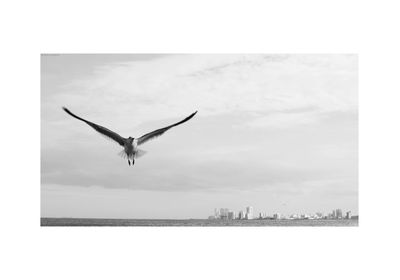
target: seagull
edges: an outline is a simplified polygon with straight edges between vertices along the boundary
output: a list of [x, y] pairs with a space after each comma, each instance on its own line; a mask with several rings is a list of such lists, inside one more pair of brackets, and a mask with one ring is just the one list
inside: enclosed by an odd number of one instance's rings
[[143, 144], [148, 141], [160, 136], [173, 127], [177, 126], [191, 119], [197, 112], [197, 111], [193, 113], [181, 121], [173, 124], [153, 131], [142, 136], [138, 138], [129, 137], [125, 138], [114, 132], [105, 127], [99, 125], [84, 119], [74, 114], [66, 108], [62, 107], [64, 111], [73, 117], [79, 120], [84, 122], [90, 126], [95, 130], [105, 136], [115, 141], [120, 145], [124, 147], [124, 150], [121, 151], [120, 155], [128, 159], [128, 164], [131, 165], [132, 160], [132, 167], [135, 163], [135, 159], [145, 154], [146, 152], [138, 148], [138, 146]]

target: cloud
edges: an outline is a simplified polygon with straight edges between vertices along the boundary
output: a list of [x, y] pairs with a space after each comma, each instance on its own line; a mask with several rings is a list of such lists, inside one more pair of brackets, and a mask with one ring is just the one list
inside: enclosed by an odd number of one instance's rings
[[[281, 55], [274, 59], [270, 56], [260, 55], [173, 55], [147, 61], [136, 61], [111, 64], [96, 68], [91, 75], [76, 79], [67, 84], [55, 96], [49, 96], [52, 106], [54, 102], [67, 105], [74, 109], [96, 117], [100, 116], [99, 121], [105, 121], [111, 114], [118, 123], [129, 123], [130, 127], [137, 125], [144, 121], [151, 121], [182, 116], [198, 109], [202, 116], [224, 114], [241, 111], [262, 114], [267, 114], [274, 111], [293, 110], [306, 107], [315, 107], [321, 112], [357, 110], [356, 86], [357, 88], [357, 56], [323, 55]], [[276, 118], [288, 123], [296, 118], [278, 112]], [[302, 114], [312, 119], [315, 114]], [[260, 120], [256, 126], [262, 123], [269, 124]]]

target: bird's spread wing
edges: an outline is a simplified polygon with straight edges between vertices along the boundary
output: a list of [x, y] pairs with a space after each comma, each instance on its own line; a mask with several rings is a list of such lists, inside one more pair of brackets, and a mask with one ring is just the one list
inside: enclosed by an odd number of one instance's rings
[[98, 132], [111, 139], [115, 141], [122, 146], [124, 146], [125, 142], [124, 143], [124, 138], [122, 137], [118, 134], [104, 127], [91, 122], [77, 116], [68, 110], [67, 108], [63, 107], [63, 110], [70, 115], [75, 118], [84, 122], [90, 126]]
[[191, 119], [197, 112], [197, 111], [195, 112], [183, 120], [181, 121], [166, 127], [162, 128], [156, 130], [146, 134], [138, 138], [138, 145], [140, 145], [150, 140], [160, 136], [168, 130], [173, 127], [181, 124]]

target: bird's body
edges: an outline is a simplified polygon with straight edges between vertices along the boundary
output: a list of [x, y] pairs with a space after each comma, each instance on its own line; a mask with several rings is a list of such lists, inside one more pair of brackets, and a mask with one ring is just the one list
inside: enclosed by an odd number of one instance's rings
[[146, 152], [138, 148], [138, 146], [143, 144], [148, 141], [162, 135], [165, 132], [171, 128], [187, 121], [193, 117], [197, 112], [197, 111], [192, 114], [183, 120], [179, 122], [163, 128], [161, 128], [146, 134], [138, 138], [129, 137], [125, 138], [114, 132], [106, 128], [84, 119], [70, 112], [67, 108], [63, 107], [64, 111], [73, 117], [84, 122], [103, 135], [115, 141], [120, 145], [124, 147], [124, 150], [120, 154], [128, 159], [128, 163], [133, 165], [135, 163], [135, 159], [141, 156]]
[[129, 161], [131, 159], [133, 164], [135, 159], [138, 155], [138, 150], [137, 139], [133, 138], [128, 138], [125, 144], [124, 145], [124, 149], [123, 151], [126, 155]]
[[137, 146], [137, 139], [133, 139], [133, 141], [127, 141], [127, 142], [124, 147], [125, 153], [130, 157], [134, 158], [136, 154], [138, 149]]

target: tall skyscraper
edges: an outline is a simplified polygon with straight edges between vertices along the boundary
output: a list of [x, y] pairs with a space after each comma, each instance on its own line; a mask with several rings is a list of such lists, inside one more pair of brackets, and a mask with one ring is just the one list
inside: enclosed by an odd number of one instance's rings
[[215, 208], [214, 213], [214, 217], [217, 219], [221, 218], [220, 217], [220, 213], [219, 209]]
[[254, 214], [253, 213], [253, 207], [249, 206], [247, 207], [246, 208], [246, 219], [253, 219]]
[[351, 211], [347, 211], [349, 212], [346, 212], [346, 219], [351, 219], [352, 218]]
[[228, 219], [231, 220], [235, 219], [235, 211], [229, 211], [228, 214]]
[[336, 209], [336, 215], [335, 215], [337, 219], [342, 219], [342, 210], [340, 209]]

